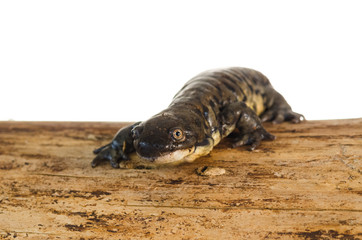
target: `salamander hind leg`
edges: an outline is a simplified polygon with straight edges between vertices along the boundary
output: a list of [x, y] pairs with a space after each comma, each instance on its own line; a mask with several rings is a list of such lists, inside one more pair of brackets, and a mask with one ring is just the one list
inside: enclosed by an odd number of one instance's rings
[[305, 117], [301, 114], [295, 112], [290, 109], [287, 109], [274, 107], [267, 110], [262, 114], [261, 119], [264, 122], [268, 121], [272, 121], [274, 124], [278, 124], [283, 122], [285, 121], [289, 121], [293, 123], [299, 123], [305, 120]]
[[297, 113], [293, 111], [292, 110], [290, 106], [281, 94], [276, 91], [272, 88], [267, 89], [266, 100], [266, 110], [261, 114], [260, 118], [262, 122], [271, 121], [276, 124], [281, 123], [285, 121], [289, 121], [293, 123], [298, 123], [305, 120], [305, 117], [301, 114]]
[[275, 136], [266, 131], [262, 125], [260, 120], [256, 113], [243, 102], [237, 102], [231, 104], [222, 111], [222, 126], [223, 136], [229, 135], [233, 129], [237, 129], [240, 131], [235, 138], [234, 142], [233, 147], [238, 147], [244, 145], [250, 145], [250, 150], [254, 150], [255, 148], [259, 146], [262, 140], [274, 140]]

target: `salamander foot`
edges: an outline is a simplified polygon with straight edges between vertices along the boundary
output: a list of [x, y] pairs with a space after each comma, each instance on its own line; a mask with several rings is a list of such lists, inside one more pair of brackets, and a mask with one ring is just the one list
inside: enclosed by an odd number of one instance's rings
[[293, 123], [300, 123], [300, 122], [305, 120], [305, 117], [301, 114], [294, 112], [290, 109], [270, 108], [272, 109], [268, 109], [265, 113], [262, 114], [261, 118], [260, 118], [262, 122], [271, 121], [273, 122], [271, 123], [277, 124], [281, 123], [285, 121], [289, 121]]
[[241, 137], [240, 138], [236, 138], [234, 144], [232, 145], [235, 149], [235, 147], [239, 147], [245, 145], [250, 145], [250, 146], [249, 150], [253, 150], [260, 145], [261, 141], [264, 140], [274, 140], [276, 137], [268, 132], [262, 127], [252, 132], [246, 133]]
[[113, 148], [111, 144], [107, 144], [107, 145], [93, 151], [93, 153], [97, 155], [93, 160], [91, 163], [91, 165], [93, 168], [100, 164], [100, 163], [105, 161], [109, 161], [112, 167], [115, 168], [119, 168], [119, 163], [121, 160], [125, 160], [129, 158], [121, 151], [117, 151]]

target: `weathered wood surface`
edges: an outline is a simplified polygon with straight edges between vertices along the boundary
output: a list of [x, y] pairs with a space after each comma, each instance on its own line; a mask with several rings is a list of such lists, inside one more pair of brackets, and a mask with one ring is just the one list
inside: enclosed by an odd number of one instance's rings
[[[66, 123], [0, 122], [0, 238], [15, 239], [153, 239], [362, 239], [362, 119], [347, 120], [314, 121], [298, 124], [265, 125], [268, 130], [277, 136], [277, 140], [263, 143], [256, 151], [250, 152], [243, 148], [231, 149], [229, 139], [224, 140], [211, 154], [190, 164], [151, 170], [113, 169], [106, 163], [92, 170], [90, 163], [93, 149], [107, 142], [123, 123]], [[225, 175], [204, 177], [196, 174], [195, 169], [202, 166], [214, 166], [226, 169]]]

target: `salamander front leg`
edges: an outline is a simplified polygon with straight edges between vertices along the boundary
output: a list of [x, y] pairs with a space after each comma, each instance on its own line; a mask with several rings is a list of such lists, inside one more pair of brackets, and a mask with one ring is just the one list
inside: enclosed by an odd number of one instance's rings
[[241, 102], [237, 102], [230, 105], [223, 110], [222, 114], [223, 128], [223, 132], [228, 134], [227, 129], [232, 129], [236, 128], [240, 131], [234, 141], [233, 147], [237, 147], [245, 145], [250, 145], [250, 150], [254, 150], [255, 148], [259, 146], [262, 140], [274, 140], [275, 136], [266, 131], [264, 127], [263, 127], [259, 118], [252, 109], [249, 108], [245, 103]]
[[97, 155], [93, 160], [91, 164], [93, 168], [100, 164], [101, 162], [105, 161], [109, 161], [112, 167], [115, 168], [119, 168], [119, 161], [128, 159], [126, 154], [124, 154], [122, 150], [117, 152], [117, 148], [114, 147], [115, 145], [111, 143], [108, 144], [100, 148], [93, 151], [94, 154], [98, 154]]
[[235, 147], [233, 148], [245, 145], [250, 145], [249, 150], [253, 150], [259, 146], [262, 140], [274, 140], [276, 137], [268, 132], [261, 126], [261, 128], [256, 129], [253, 131], [244, 133], [243, 136], [236, 138], [234, 144], [231, 146]]
[[95, 167], [104, 161], [109, 161], [113, 168], [119, 168], [119, 161], [129, 160], [127, 154], [134, 151], [133, 142], [132, 129], [140, 123], [137, 123], [121, 129], [120, 129], [111, 142], [93, 151], [93, 153], [97, 155], [91, 163], [92, 167]]

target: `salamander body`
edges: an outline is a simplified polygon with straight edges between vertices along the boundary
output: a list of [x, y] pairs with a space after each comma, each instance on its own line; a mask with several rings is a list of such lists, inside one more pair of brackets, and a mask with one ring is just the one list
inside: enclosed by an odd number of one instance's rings
[[220, 140], [236, 130], [236, 135], [233, 147], [238, 147], [244, 145], [250, 145], [251, 150], [256, 148], [262, 140], [272, 140], [276, 138], [264, 129], [261, 122], [268, 121], [279, 123], [286, 121], [297, 123], [304, 119], [303, 115], [294, 112], [286, 101], [271, 85], [268, 79], [261, 73], [251, 69], [235, 67], [231, 68], [210, 70], [202, 73], [189, 80], [174, 97], [169, 107], [145, 121], [136, 123], [119, 130], [111, 142], [94, 151], [97, 155], [92, 162], [93, 168], [103, 161], [109, 161], [113, 167], [118, 168], [120, 162], [129, 159], [128, 155], [134, 152], [141, 158], [150, 163], [159, 164], [190, 162], [201, 156], [205, 155], [211, 152], [214, 146], [218, 144]]

